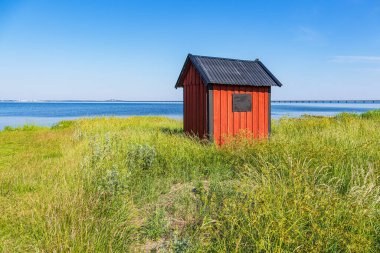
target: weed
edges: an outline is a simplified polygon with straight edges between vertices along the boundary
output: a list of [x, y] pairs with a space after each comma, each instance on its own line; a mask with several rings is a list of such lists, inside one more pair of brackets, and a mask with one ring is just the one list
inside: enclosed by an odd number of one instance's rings
[[160, 117], [146, 117], [82, 119], [57, 124], [54, 128], [34, 127], [8, 128], [0, 133], [0, 252], [58, 252], [126, 252], [137, 251], [145, 244], [145, 249], [187, 252], [380, 252], [380, 110], [360, 114], [341, 114], [334, 117], [318, 117], [284, 118], [272, 122], [272, 134], [270, 140], [247, 140], [242, 136], [234, 138], [221, 148], [181, 133], [182, 122]]
[[146, 144], [129, 144], [126, 159], [126, 164], [131, 168], [140, 168], [144, 170], [151, 168], [156, 157], [156, 152], [155, 148]]

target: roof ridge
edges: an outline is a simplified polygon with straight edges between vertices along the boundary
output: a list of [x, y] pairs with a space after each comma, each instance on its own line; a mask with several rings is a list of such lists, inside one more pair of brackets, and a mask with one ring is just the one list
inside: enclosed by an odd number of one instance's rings
[[252, 62], [256, 62], [260, 61], [257, 57], [255, 60], [239, 59], [233, 58], [219, 57], [209, 56], [197, 55], [189, 54], [190, 57], [197, 57], [202, 58], [217, 59], [224, 60], [235, 61], [239, 61]]

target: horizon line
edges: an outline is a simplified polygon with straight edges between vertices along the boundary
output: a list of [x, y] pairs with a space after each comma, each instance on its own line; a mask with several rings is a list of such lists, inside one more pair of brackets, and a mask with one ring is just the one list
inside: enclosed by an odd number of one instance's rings
[[[183, 103], [183, 100], [120, 100], [116, 99], [100, 100], [86, 100], [88, 99], [80, 100], [71, 99], [65, 100], [26, 100], [6, 99], [4, 100], [0, 99], [0, 102], [13, 102], [17, 103], [18, 102], [30, 103], [37, 102], [35, 103], [42, 102], [47, 102], [45, 103], [54, 102], [92, 102], [115, 103], [119, 102], [124, 103], [122, 102], [133, 103], [165, 103], [163, 102], [170, 103]], [[367, 102], [376, 103], [380, 103], [380, 99], [301, 99], [283, 99], [279, 100], [272, 100], [271, 103], [311, 103], [315, 102], [338, 103], [358, 103], [362, 102], [363, 103]]]

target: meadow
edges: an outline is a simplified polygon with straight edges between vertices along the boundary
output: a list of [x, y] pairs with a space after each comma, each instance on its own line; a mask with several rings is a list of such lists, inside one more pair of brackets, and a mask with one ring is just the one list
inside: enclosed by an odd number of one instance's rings
[[142, 252], [146, 251], [173, 252], [380, 252], [380, 109], [359, 115], [345, 113], [332, 117], [319, 117], [283, 118], [272, 122], [272, 134], [270, 140], [247, 140], [239, 137], [232, 139], [222, 147], [185, 135], [182, 130], [182, 122], [162, 117], [102, 118], [63, 121], [52, 127], [25, 126], [20, 128], [7, 128], [0, 132], [0, 252]]

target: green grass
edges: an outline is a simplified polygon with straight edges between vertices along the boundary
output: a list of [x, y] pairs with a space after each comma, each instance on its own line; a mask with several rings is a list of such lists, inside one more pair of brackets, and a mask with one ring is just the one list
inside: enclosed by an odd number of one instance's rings
[[7, 128], [0, 133], [0, 252], [121, 252], [154, 250], [178, 252], [380, 252], [380, 110], [359, 115], [341, 114], [335, 117], [304, 117], [297, 119], [283, 118], [272, 123], [271, 140], [249, 141], [239, 137], [220, 148], [210, 143], [186, 136], [182, 131], [182, 122], [161, 117], [101, 118], [62, 122], [51, 128], [28, 126], [20, 128]]

